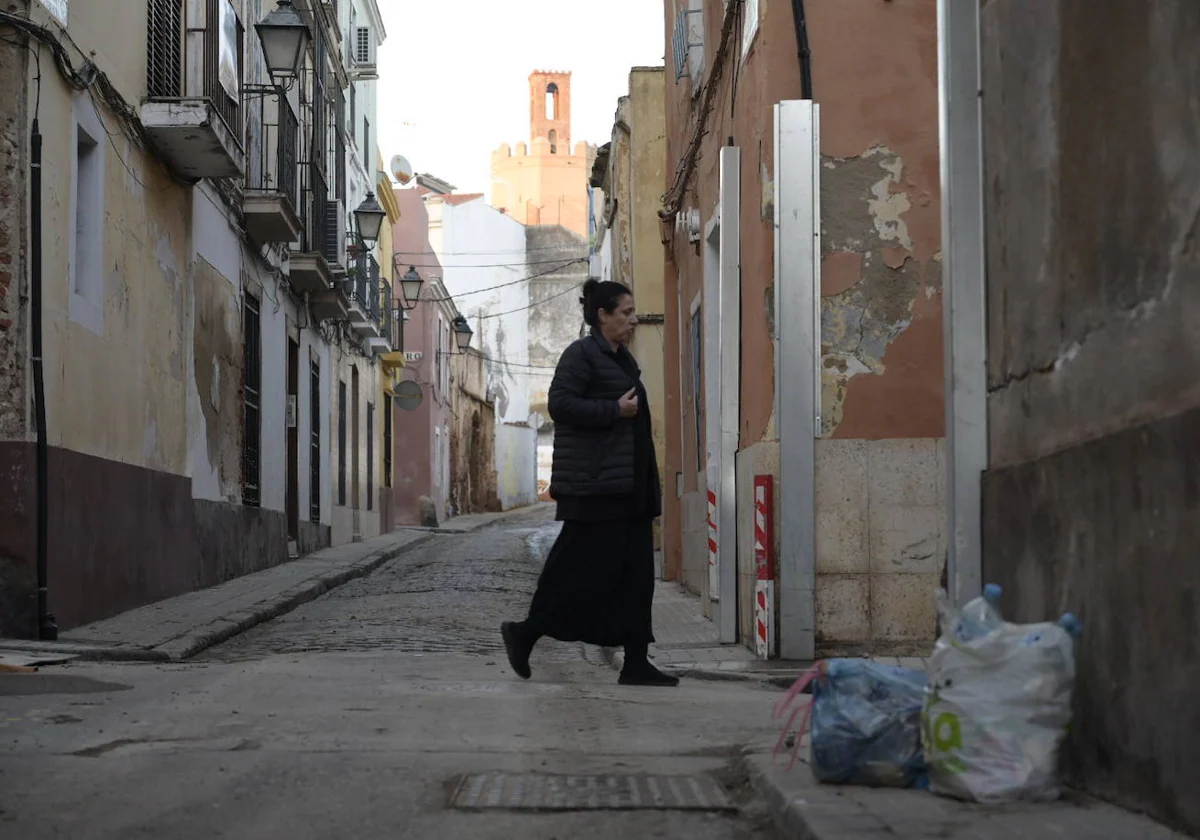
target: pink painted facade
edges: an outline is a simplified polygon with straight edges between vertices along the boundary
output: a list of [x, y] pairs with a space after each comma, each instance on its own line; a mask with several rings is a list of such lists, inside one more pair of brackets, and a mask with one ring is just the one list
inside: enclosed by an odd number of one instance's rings
[[449, 437], [452, 433], [450, 366], [453, 343], [452, 325], [456, 310], [440, 280], [442, 272], [428, 238], [428, 218], [421, 190], [413, 189], [395, 190], [402, 218], [393, 228], [396, 285], [412, 265], [424, 280], [420, 297], [403, 324], [403, 349], [408, 355], [399, 380], [418, 383], [423, 397], [414, 411], [394, 406], [394, 509], [396, 526], [430, 524], [432, 514], [440, 524], [449, 517], [450, 471]]

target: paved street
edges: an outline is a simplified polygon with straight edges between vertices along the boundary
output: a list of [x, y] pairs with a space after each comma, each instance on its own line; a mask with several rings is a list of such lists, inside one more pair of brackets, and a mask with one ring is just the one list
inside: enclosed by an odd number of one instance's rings
[[[772, 692], [760, 683], [687, 680], [675, 690], [618, 687], [615, 672], [578, 646], [544, 642], [533, 654], [534, 680], [521, 682], [508, 670], [497, 630], [503, 617], [521, 617], [555, 527], [545, 506], [473, 534], [440, 535], [373, 572], [183, 663], [78, 663], [0, 677], [0, 838], [128, 838], [439, 837], [484, 838], [764, 838], [774, 836], [747, 782], [742, 748], [769, 740]], [[622, 803], [627, 810], [554, 810], [573, 801], [577, 807]], [[642, 809], [657, 796], [693, 810]], [[487, 805], [541, 807], [539, 812]]]

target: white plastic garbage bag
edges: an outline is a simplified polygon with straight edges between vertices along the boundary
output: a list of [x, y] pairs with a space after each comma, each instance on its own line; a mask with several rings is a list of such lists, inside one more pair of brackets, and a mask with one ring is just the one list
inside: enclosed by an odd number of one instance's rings
[[1059, 623], [1017, 625], [1004, 622], [995, 606], [999, 599], [999, 587], [989, 586], [984, 598], [976, 599], [959, 611], [948, 603], [944, 592], [937, 595], [942, 631], [930, 661], [925, 703], [922, 716], [922, 741], [929, 768], [931, 790], [941, 794], [984, 803], [1054, 800], [1060, 795], [1057, 773], [1059, 751], [1070, 722], [1075, 672], [1073, 643], [1080, 625], [1073, 615], [1065, 614]]

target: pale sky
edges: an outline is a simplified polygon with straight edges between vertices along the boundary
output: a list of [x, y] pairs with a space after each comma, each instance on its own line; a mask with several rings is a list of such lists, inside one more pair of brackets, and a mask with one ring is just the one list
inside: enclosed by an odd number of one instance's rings
[[393, 154], [404, 154], [415, 170], [448, 180], [462, 192], [481, 192], [490, 197], [490, 154], [503, 142], [528, 141], [529, 115], [528, 74], [534, 70], [572, 71], [572, 141], [608, 142], [618, 98], [628, 92], [628, 73], [632, 66], [662, 66], [665, 49], [662, 3], [657, 0], [607, 0], [601, 3], [561, 0], [378, 0], [388, 36], [379, 53], [378, 143], [386, 166]]

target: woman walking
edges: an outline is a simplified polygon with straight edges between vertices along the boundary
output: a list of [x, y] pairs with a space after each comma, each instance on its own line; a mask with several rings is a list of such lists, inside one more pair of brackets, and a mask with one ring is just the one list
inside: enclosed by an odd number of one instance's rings
[[557, 502], [557, 519], [563, 523], [561, 533], [548, 556], [525, 622], [504, 622], [501, 629], [510, 664], [521, 678], [530, 678], [529, 656], [539, 637], [548, 636], [563, 641], [624, 648], [625, 662], [619, 681], [624, 685], [675, 686], [679, 680], [656, 669], [648, 660], [648, 647], [653, 640], [651, 612], [654, 588], [653, 522], [661, 513], [661, 491], [646, 394], [636, 362], [628, 349], [637, 324], [633, 295], [623, 283], [586, 281], [581, 301], [590, 335], [571, 344], [562, 354], [549, 390], [549, 412], [556, 428], [550, 493]]

